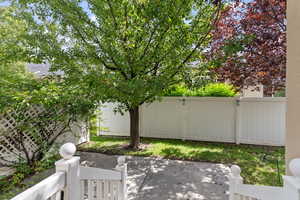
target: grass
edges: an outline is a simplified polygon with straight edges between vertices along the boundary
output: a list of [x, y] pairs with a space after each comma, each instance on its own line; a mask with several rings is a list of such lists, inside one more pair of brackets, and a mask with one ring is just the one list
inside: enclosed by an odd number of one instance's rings
[[265, 185], [282, 186], [282, 180], [278, 176], [278, 166], [281, 176], [285, 172], [284, 163], [284, 147], [272, 147], [248, 145], [240, 145], [221, 143], [198, 142], [194, 141], [186, 141], [170, 139], [162, 139], [142, 138], [143, 149], [138, 151], [129, 150], [124, 148], [128, 142], [128, 138], [120, 137], [113, 137], [95, 136], [94, 133], [91, 137], [91, 142], [80, 145], [79, 150], [84, 151], [105, 153], [106, 154], [128, 155], [141, 156], [149, 156], [166, 158], [171, 159], [212, 162], [217, 163], [232, 164], [236, 164], [240, 166], [242, 170], [242, 176], [244, 179], [245, 183], [252, 184]]

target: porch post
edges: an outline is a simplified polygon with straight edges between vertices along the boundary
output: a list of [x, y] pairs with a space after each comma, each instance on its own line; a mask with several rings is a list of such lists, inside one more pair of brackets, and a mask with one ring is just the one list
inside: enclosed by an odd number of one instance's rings
[[239, 192], [236, 190], [236, 186], [242, 184], [243, 184], [243, 179], [240, 174], [241, 174], [241, 170], [239, 166], [235, 165], [234, 165], [232, 166], [231, 167], [231, 172], [229, 176], [229, 200], [235, 200], [235, 196], [236, 192]]
[[[287, 100], [287, 104], [286, 145], [286, 164], [288, 164], [292, 158], [300, 157], [300, 150], [299, 146], [300, 136], [300, 49], [299, 51], [300, 45], [300, 0], [288, 0], [287, 7], [288, 28], [287, 37], [288, 44], [287, 45]], [[290, 174], [289, 169], [286, 173]]]
[[76, 153], [76, 148], [74, 144], [72, 143], [66, 143], [61, 147], [59, 152], [63, 159], [60, 160], [55, 163], [56, 167], [56, 172], [65, 172], [66, 174], [66, 185], [64, 189], [64, 200], [79, 200], [80, 198], [80, 171], [79, 164], [80, 158], [78, 157], [74, 157], [75, 151]]
[[292, 176], [283, 176], [284, 184], [284, 199], [290, 200], [299, 200], [300, 198], [300, 159], [298, 158], [291, 160], [288, 166], [289, 169]]

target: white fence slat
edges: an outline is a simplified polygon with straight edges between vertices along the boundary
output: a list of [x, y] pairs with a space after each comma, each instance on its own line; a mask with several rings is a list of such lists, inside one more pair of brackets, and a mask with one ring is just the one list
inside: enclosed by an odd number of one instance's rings
[[80, 182], [81, 194], [80, 192], [81, 197], [79, 198], [82, 200], [86, 199], [86, 186], [85, 188], [86, 181], [85, 180], [81, 180]]
[[103, 182], [98, 180], [97, 183], [97, 197], [98, 199], [96, 200], [103, 200]]
[[88, 180], [88, 200], [96, 200], [96, 199], [95, 186], [96, 188], [95, 181], [93, 180]]
[[118, 186], [122, 184], [121, 183], [120, 181], [114, 181], [113, 183], [114, 187], [113, 200], [118, 200], [118, 193], [120, 192], [119, 189], [120, 187]]
[[61, 172], [57, 172], [49, 177], [20, 194], [10, 200], [46, 200], [56, 194], [57, 192], [62, 190], [65, 186], [65, 173]]
[[104, 184], [104, 199], [107, 200], [109, 199], [109, 181], [106, 181], [105, 179]]
[[122, 188], [121, 180], [117, 181], [111, 180], [87, 180], [87, 185], [86, 190], [83, 181], [81, 181], [81, 200], [87, 199], [90, 200], [115, 200], [124, 199], [120, 195], [120, 188]]

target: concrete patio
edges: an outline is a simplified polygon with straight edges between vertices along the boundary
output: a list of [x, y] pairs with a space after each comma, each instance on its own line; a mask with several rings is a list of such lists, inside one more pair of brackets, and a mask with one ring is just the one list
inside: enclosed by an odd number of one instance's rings
[[[128, 170], [128, 200], [171, 200], [175, 199], [196, 200], [227, 200], [228, 182], [227, 178], [229, 173], [229, 167], [223, 164], [219, 164], [200, 162], [180, 161], [146, 157], [141, 157], [127, 156]], [[110, 169], [116, 166], [117, 160], [116, 162], [117, 156], [112, 156], [96, 153], [79, 152], [83, 164], [90, 166]]]

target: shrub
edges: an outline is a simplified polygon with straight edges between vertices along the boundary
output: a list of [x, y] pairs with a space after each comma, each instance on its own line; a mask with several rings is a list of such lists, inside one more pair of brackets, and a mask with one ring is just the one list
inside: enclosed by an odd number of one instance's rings
[[193, 90], [188, 89], [186, 86], [182, 85], [176, 85], [169, 88], [164, 94], [164, 96], [190, 96], [209, 97], [232, 97], [237, 95], [237, 93], [234, 87], [234, 86], [228, 84], [220, 83], [211, 83], [201, 88]]
[[164, 94], [164, 96], [191, 96], [189, 95], [191, 92], [188, 88], [183, 85], [177, 85], [170, 87]]
[[214, 84], [209, 84], [206, 86], [196, 91], [194, 96], [198, 96], [219, 97], [231, 97], [236, 96], [237, 93], [233, 86], [228, 84], [220, 83], [212, 83]]

